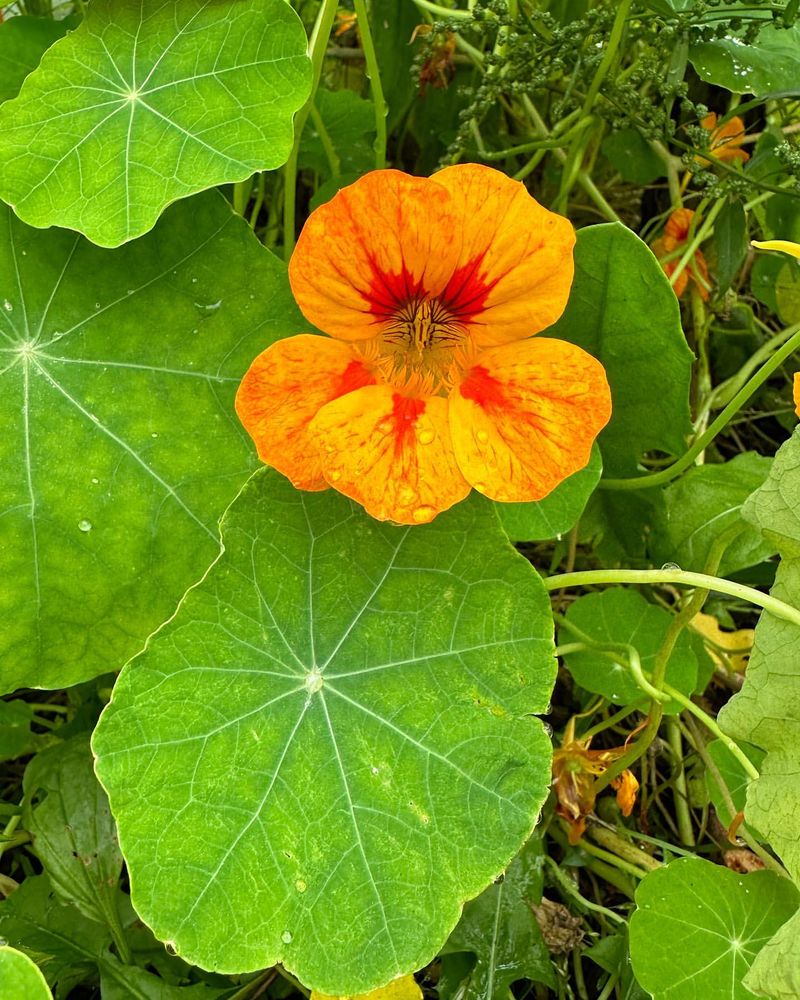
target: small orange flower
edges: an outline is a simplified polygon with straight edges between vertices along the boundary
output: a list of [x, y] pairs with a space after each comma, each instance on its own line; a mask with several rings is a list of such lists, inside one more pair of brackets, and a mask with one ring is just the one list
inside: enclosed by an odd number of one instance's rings
[[800, 372], [794, 373], [793, 382], [793, 401], [795, 405], [795, 412], [798, 417], [800, 417]]
[[[666, 275], [670, 278], [675, 270], [682, 251], [687, 243], [694, 212], [689, 209], [681, 208], [672, 212], [666, 224], [663, 235], [650, 244], [652, 251], [659, 260]], [[704, 300], [708, 298], [709, 275], [707, 263], [702, 252], [698, 248], [687, 266], [681, 273], [673, 285], [676, 296], [680, 298], [685, 293], [690, 277]]]
[[[568, 839], [571, 844], [577, 843], [585, 831], [587, 817], [593, 811], [596, 797], [595, 788], [595, 777], [603, 774], [609, 765], [624, 754], [627, 748], [623, 746], [604, 750], [589, 750], [591, 739], [582, 741], [574, 739], [574, 718], [567, 725], [561, 747], [555, 750], [553, 760], [554, 789], [557, 799], [556, 813], [569, 823]], [[617, 801], [625, 817], [631, 814], [639, 784], [631, 771], [627, 769], [610, 783], [616, 791]]]
[[466, 497], [472, 487], [498, 501], [539, 500], [589, 461], [591, 444], [610, 417], [610, 395], [602, 365], [574, 344], [530, 336], [554, 323], [565, 308], [572, 279], [574, 232], [568, 221], [542, 208], [519, 183], [486, 166], [459, 164], [425, 180], [387, 169], [367, 174], [310, 214], [288, 268], [293, 293], [304, 315], [333, 339], [303, 334], [274, 343], [253, 362], [237, 393], [237, 413], [256, 444], [261, 458], [305, 490], [336, 489], [360, 503], [375, 518], [408, 524], [423, 523]]
[[[740, 148], [745, 136], [745, 128], [743, 120], [736, 115], [717, 128], [717, 114], [712, 112], [701, 121], [702, 127], [711, 133], [709, 139], [709, 151], [716, 160], [746, 162], [749, 158], [749, 154]], [[702, 157], [697, 157], [697, 161], [702, 165], [708, 165], [710, 161]]]

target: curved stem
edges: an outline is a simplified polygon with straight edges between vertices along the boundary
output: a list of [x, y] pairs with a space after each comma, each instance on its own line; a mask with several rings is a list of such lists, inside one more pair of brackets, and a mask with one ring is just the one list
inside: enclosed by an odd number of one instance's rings
[[670, 583], [716, 591], [744, 600], [761, 607], [780, 619], [800, 627], [800, 610], [758, 590], [726, 579], [699, 573], [672, 569], [662, 569], [640, 570], [622, 569], [618, 570], [597, 570], [558, 574], [544, 580], [547, 591], [554, 591], [564, 587], [575, 587], [593, 584], [657, 584]]
[[665, 469], [649, 475], [623, 479], [605, 479], [600, 481], [599, 487], [605, 489], [626, 490], [648, 488], [666, 484], [679, 475], [693, 464], [695, 460], [721, 431], [744, 404], [791, 354], [800, 347], [800, 328], [792, 336], [745, 384], [708, 428], [679, 459]]

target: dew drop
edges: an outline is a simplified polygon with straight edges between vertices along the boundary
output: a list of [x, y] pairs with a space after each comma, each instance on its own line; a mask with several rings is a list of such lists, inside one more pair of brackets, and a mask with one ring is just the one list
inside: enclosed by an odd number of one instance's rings
[[205, 314], [211, 313], [217, 310], [222, 305], [222, 300], [217, 300], [216, 302], [210, 303], [205, 303], [195, 302], [195, 307], [201, 312]]
[[98, 300], [98, 302], [95, 302], [95, 309], [99, 309], [101, 308], [101, 304]]
[[334, 470], [330, 472], [328, 477], [331, 481], [336, 482], [340, 480], [342, 476], [342, 472], [338, 470]]
[[198, 282], [198, 278], [196, 276], [191, 278], [191, 281], [193, 284]]
[[671, 562], [667, 562], [662, 565], [661, 569], [664, 571], [680, 571], [680, 567], [677, 563]]
[[3, 304], [4, 309], [8, 312], [14, 311], [13, 310], [13, 305], [6, 299]]
[[416, 508], [412, 513], [413, 520], [417, 523], [424, 523], [430, 521], [435, 514], [435, 509], [431, 506], [427, 505], [423, 505]]
[[435, 433], [431, 430], [422, 430], [418, 435], [417, 439], [420, 444], [424, 445], [432, 443], [435, 437]]
[[379, 768], [373, 766], [371, 769], [371, 774], [375, 775], [379, 774]]
[[177, 950], [173, 942], [165, 942], [165, 948], [166, 952], [173, 957], [178, 955]]
[[307, 885], [305, 881], [301, 879], [295, 880], [295, 887], [298, 892], [302, 893], [306, 891]]
[[378, 423], [377, 429], [380, 433], [385, 434], [391, 433], [393, 426], [392, 422], [388, 420], [385, 420]]
[[476, 438], [478, 442], [482, 444], [486, 444], [489, 439], [489, 435], [486, 431], [482, 430], [478, 430], [476, 433]]
[[95, 485], [99, 484], [99, 478], [96, 477], [92, 477], [91, 482], [94, 486]]
[[291, 932], [287, 930], [282, 932], [281, 937], [282, 941], [286, 944], [292, 943], [293, 936]]
[[158, 437], [158, 433], [156, 432], [152, 432], [151, 434], [151, 438], [156, 438]]
[[78, 527], [81, 532], [87, 533], [92, 530], [93, 524], [87, 519], [83, 519], [78, 522]]

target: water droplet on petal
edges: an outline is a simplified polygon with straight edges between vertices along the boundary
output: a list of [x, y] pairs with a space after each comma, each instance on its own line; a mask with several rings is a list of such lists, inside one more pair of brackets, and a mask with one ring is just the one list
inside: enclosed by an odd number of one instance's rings
[[476, 433], [476, 438], [478, 442], [482, 444], [486, 444], [489, 439], [489, 435], [486, 431], [482, 430], [478, 430]]
[[433, 442], [435, 438], [435, 434], [434, 431], [426, 429], [421, 431], [418, 435], [417, 439], [420, 444], [423, 445], [429, 444]]
[[337, 470], [333, 470], [329, 473], [328, 477], [331, 481], [336, 482], [340, 480], [342, 476], [341, 471]]
[[377, 429], [380, 433], [387, 434], [392, 432], [393, 426], [392, 422], [389, 420], [384, 420], [377, 424]]
[[413, 520], [417, 523], [424, 523], [430, 521], [436, 514], [435, 508], [429, 505], [423, 505], [416, 508], [412, 513]]
[[282, 932], [281, 937], [282, 941], [286, 944], [292, 943], [293, 936], [291, 932], [287, 930]]
[[83, 519], [78, 522], [78, 527], [80, 531], [86, 533], [92, 530], [93, 524], [87, 519]]

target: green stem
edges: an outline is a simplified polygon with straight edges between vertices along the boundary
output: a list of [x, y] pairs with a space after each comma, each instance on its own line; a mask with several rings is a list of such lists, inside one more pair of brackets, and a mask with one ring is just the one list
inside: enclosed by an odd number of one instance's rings
[[621, 41], [627, 17], [633, 0], [622, 0], [618, 7], [603, 57], [585, 96], [582, 109], [585, 116], [590, 113], [603, 82], [610, 69], [615, 58]]
[[323, 120], [315, 104], [310, 107], [310, 116], [312, 123], [318, 134], [331, 170], [331, 173], [334, 178], [339, 177], [341, 172], [340, 161]]
[[595, 584], [644, 584], [649, 585], [669, 583], [715, 591], [744, 600], [763, 608], [782, 620], [800, 627], [800, 611], [778, 599], [741, 584], [721, 578], [700, 573], [669, 569], [657, 569], [643, 570], [622, 569], [618, 570], [597, 570], [558, 574], [545, 579], [544, 583], [549, 592], [565, 587], [577, 587]]
[[641, 869], [619, 857], [614, 853], [605, 850], [583, 839], [578, 840], [577, 845], [593, 856], [615, 867], [639, 880], [643, 879], [649, 872]]
[[458, 9], [453, 9], [431, 2], [431, 0], [413, 0], [416, 6], [420, 9], [428, 12], [442, 19], [454, 19], [471, 20], [473, 16], [471, 12]]
[[594, 822], [587, 831], [589, 836], [601, 846], [610, 851], [616, 856], [621, 857], [637, 868], [651, 871], [663, 867], [662, 863], [613, 831]]
[[584, 908], [590, 911], [597, 912], [616, 922], [624, 924], [626, 922], [624, 918], [612, 910], [585, 898], [580, 892], [573, 881], [551, 857], [545, 854], [544, 859], [554, 880], [560, 889], [574, 900], [579, 908]]
[[357, 21], [366, 63], [366, 71], [369, 78], [375, 117], [376, 139], [374, 144], [376, 169], [383, 169], [386, 165], [387, 123], [386, 124], [387, 108], [383, 93], [377, 56], [372, 37], [365, 0], [354, 0], [354, 7], [357, 17]]
[[684, 756], [680, 730], [674, 718], [668, 718], [666, 722], [667, 740], [673, 753], [675, 763], [674, 804], [679, 833], [682, 844], [687, 847], [693, 847], [696, 843], [689, 810], [688, 795], [688, 788], [684, 763]]
[[322, 0], [309, 43], [309, 51], [312, 67], [312, 85], [309, 97], [305, 104], [296, 115], [294, 125], [294, 144], [288, 160], [284, 167], [284, 211], [283, 224], [284, 246], [284, 259], [288, 262], [294, 249], [296, 237], [295, 228], [295, 216], [297, 181], [297, 170], [300, 142], [304, 128], [314, 102], [321, 75], [322, 67], [328, 41], [338, 6], [338, 0]]
[[664, 485], [674, 479], [693, 464], [695, 460], [721, 431], [744, 404], [791, 354], [800, 347], [800, 327], [792, 336], [746, 383], [736, 394], [731, 401], [706, 430], [679, 459], [665, 469], [645, 476], [623, 479], [603, 479], [599, 484], [601, 488], [621, 490], [640, 489]]

